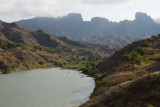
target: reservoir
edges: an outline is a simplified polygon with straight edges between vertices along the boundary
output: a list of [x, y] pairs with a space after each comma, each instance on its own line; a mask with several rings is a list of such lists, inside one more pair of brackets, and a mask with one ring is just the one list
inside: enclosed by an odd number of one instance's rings
[[58, 68], [50, 68], [48, 69], [39, 69], [23, 71], [19, 71], [9, 74], [0, 75], [0, 107], [72, 107], [77, 106], [89, 100], [89, 98], [95, 87], [95, 84], [94, 79], [78, 72], [78, 71], [69, 70], [65, 70]]

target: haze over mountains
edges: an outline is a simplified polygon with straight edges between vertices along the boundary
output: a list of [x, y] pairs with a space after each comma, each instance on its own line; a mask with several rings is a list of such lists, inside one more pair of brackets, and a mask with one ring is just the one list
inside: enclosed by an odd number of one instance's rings
[[48, 32], [54, 35], [59, 36], [65, 36], [70, 37], [76, 40], [80, 40], [92, 43], [102, 44], [106, 44], [118, 46], [122, 46], [127, 45], [127, 44], [139, 39], [149, 37], [156, 34], [160, 33], [160, 24], [154, 22], [152, 18], [145, 13], [137, 12], [135, 16], [135, 20], [131, 21], [127, 20], [120, 21], [119, 23], [110, 21], [108, 19], [99, 17], [95, 17], [90, 20], [92, 21], [84, 21], [81, 15], [82, 14], [71, 13], [66, 16], [57, 18], [45, 17], [38, 17], [31, 19], [18, 21], [16, 23], [24, 27], [32, 30], [43, 29]]

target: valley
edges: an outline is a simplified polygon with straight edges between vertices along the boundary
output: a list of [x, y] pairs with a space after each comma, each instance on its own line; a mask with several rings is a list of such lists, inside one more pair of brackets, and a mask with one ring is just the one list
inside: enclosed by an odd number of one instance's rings
[[[22, 70], [27, 69], [31, 69], [45, 67], [60, 67], [79, 70], [85, 68], [86, 63], [89, 64], [89, 63], [102, 60], [103, 58], [114, 52], [114, 50], [116, 50], [119, 48], [100, 46], [102, 45], [91, 44], [83, 42], [72, 40], [66, 37], [57, 37], [50, 34], [41, 29], [36, 31], [34, 31], [28, 30], [14, 23], [8, 23], [0, 21], [0, 60], [0, 72], [3, 73], [8, 73], [12, 71]], [[73, 63], [71, 62], [79, 64], [79, 66], [75, 67], [69, 67], [69, 64]]]
[[160, 73], [160, 24], [154, 22], [152, 18], [145, 13], [137, 12], [133, 21], [125, 20], [118, 22], [112, 22], [104, 18], [98, 17], [91, 18], [91, 21], [83, 21], [81, 14], [76, 14], [72, 13], [66, 16], [58, 18], [42, 17], [38, 17], [31, 19], [18, 21], [14, 23], [7, 23], [0, 20], [0, 74], [5, 74], [17, 71], [27, 70], [41, 68], [61, 67], [63, 69], [70, 69], [79, 71], [95, 79], [95, 87], [93, 92], [88, 100], [82, 101], [85, 104], [79, 103], [80, 107], [125, 107], [136, 107], [134, 106], [143, 107], [159, 107], [160, 105], [159, 83]]

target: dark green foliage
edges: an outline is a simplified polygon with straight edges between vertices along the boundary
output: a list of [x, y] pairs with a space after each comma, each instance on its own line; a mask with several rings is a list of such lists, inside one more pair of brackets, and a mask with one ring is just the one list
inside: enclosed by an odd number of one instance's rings
[[7, 50], [7, 46], [5, 45], [4, 44], [1, 48], [5, 50]]
[[142, 55], [146, 54], [145, 53], [145, 49], [142, 47], [136, 47], [134, 50], [138, 53]]
[[145, 42], [140, 45], [142, 47], [148, 47], [152, 45], [148, 42]]
[[158, 37], [154, 35], [152, 35], [151, 38], [153, 39], [157, 39]]
[[23, 49], [27, 49], [27, 47], [22, 43], [15, 43], [16, 47], [21, 47]]
[[140, 56], [140, 54], [135, 51], [134, 50], [131, 54], [131, 56], [132, 58]]
[[3, 42], [0, 42], [0, 47], [2, 47], [4, 45]]
[[147, 107], [155, 107], [151, 104], [148, 104]]
[[160, 62], [160, 56], [155, 59], [157, 60], [155, 61]]
[[109, 80], [104, 78], [105, 79], [103, 79], [97, 82], [99, 83], [95, 84], [98, 86], [109, 86], [113, 83]]
[[54, 65], [58, 67], [62, 67], [62, 63], [58, 61], [54, 61]]
[[41, 50], [43, 49], [39, 46], [34, 46], [34, 49], [37, 50]]
[[147, 50], [146, 53], [148, 55], [153, 55], [158, 53], [158, 51], [156, 50]]
[[127, 61], [131, 60], [131, 56], [129, 54], [125, 54], [120, 58], [124, 61]]
[[8, 43], [7, 46], [7, 48], [15, 48], [16, 46], [16, 44], [14, 43]]
[[5, 50], [11, 48], [21, 47], [23, 49], [27, 49], [27, 47], [22, 43], [9, 43], [5, 45], [1, 42], [0, 43], [0, 47]]
[[85, 67], [86, 68], [82, 69], [83, 73], [87, 73], [89, 71], [93, 69], [97, 66], [97, 63], [95, 62], [90, 62], [92, 63], [88, 63]]
[[42, 65], [45, 63], [43, 61], [39, 61], [39, 64]]
[[140, 63], [142, 62], [142, 57], [140, 56], [136, 56], [138, 57], [134, 57], [133, 60], [134, 61]]

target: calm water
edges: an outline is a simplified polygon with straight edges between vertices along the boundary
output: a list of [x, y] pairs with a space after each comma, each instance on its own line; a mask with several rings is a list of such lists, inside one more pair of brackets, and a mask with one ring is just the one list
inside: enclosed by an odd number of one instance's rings
[[94, 82], [93, 78], [88, 77], [83, 74], [81, 74], [77, 71], [67, 70], [62, 70], [59, 68], [53, 68], [49, 69], [39, 69], [13, 73], [4, 75], [0, 75], [0, 107], [71, 107], [79, 105], [85, 102], [90, 99], [89, 98], [90, 94], [92, 93], [95, 86], [95, 82]]

